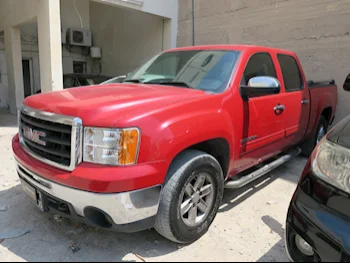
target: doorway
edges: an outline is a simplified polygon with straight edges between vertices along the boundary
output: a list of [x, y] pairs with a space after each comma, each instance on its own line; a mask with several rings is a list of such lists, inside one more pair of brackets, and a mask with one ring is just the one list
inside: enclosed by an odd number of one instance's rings
[[24, 59], [22, 60], [23, 74], [24, 94], [24, 96], [25, 98], [30, 96], [34, 94], [33, 89], [33, 84], [32, 65], [32, 60], [30, 59]]

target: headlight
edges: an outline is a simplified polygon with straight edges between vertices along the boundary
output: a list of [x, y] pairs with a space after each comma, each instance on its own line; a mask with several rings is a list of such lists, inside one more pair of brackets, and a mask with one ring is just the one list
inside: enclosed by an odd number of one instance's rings
[[139, 147], [140, 133], [137, 128], [123, 129], [111, 129], [87, 127], [84, 130], [84, 161], [86, 162], [110, 165], [128, 165], [135, 164], [137, 160], [138, 149]]
[[312, 162], [312, 169], [315, 175], [319, 177], [324, 181], [346, 192], [350, 193], [350, 150], [343, 147], [335, 144], [329, 141], [324, 138], [317, 148], [315, 152], [314, 159]]

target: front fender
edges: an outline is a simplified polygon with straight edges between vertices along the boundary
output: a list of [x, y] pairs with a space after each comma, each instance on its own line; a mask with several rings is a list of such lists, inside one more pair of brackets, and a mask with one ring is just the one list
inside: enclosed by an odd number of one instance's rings
[[211, 111], [201, 110], [203, 111], [195, 111], [177, 115], [167, 121], [160, 123], [157, 129], [153, 130], [152, 138], [149, 142], [149, 149], [151, 149], [148, 153], [148, 161], [153, 161], [166, 160], [171, 162], [180, 152], [198, 143], [217, 138], [222, 138], [226, 140], [230, 147], [230, 158], [233, 154], [234, 144], [233, 122], [228, 113], [221, 110]]

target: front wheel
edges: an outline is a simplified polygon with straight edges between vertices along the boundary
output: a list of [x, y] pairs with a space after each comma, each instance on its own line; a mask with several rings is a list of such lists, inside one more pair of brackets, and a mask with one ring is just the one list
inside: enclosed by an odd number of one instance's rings
[[187, 150], [179, 155], [173, 162], [170, 167], [162, 193], [155, 228], [161, 235], [168, 239], [177, 243], [191, 243], [197, 240], [205, 234], [214, 220], [217, 213], [223, 197], [224, 185], [224, 176], [220, 165], [214, 157], [203, 152], [195, 150]]

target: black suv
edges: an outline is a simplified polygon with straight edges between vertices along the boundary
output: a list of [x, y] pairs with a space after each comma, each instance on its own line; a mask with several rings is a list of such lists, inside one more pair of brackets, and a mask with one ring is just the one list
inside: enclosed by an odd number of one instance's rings
[[[321, 141], [316, 148], [309, 160], [303, 173], [290, 205], [287, 218], [286, 229], [286, 247], [288, 255], [291, 261], [300, 262], [346, 262], [350, 261], [350, 116], [349, 116], [332, 129]], [[350, 90], [350, 74], [344, 84], [344, 90]]]

